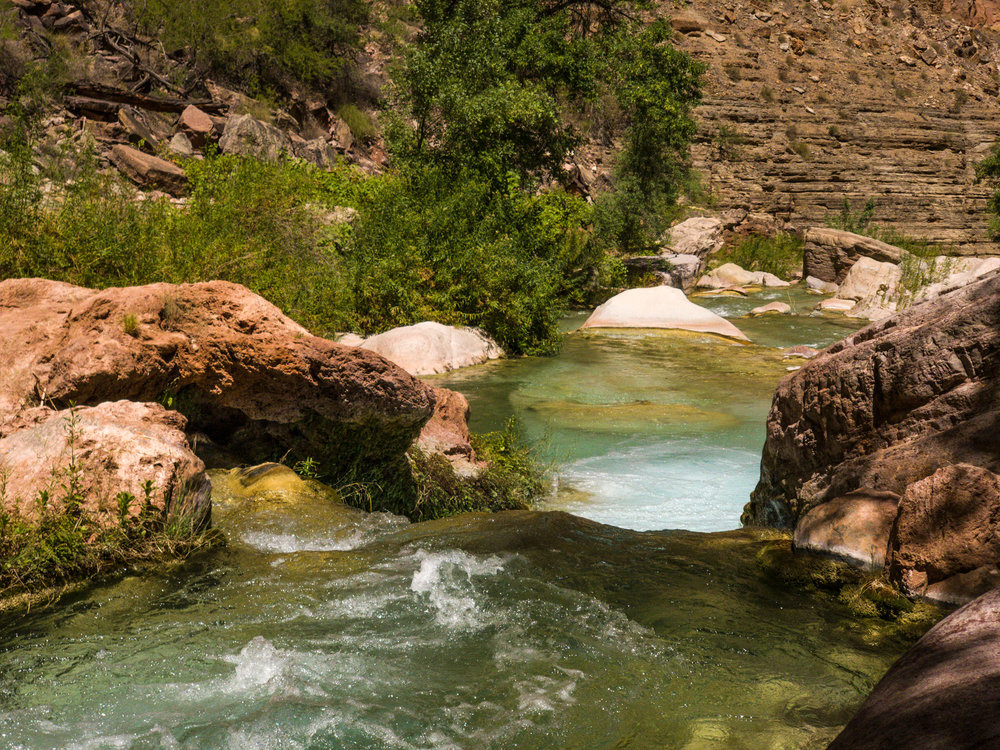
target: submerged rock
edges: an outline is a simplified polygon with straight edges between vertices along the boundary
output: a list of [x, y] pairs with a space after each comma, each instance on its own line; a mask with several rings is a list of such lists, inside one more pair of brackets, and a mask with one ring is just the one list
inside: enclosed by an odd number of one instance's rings
[[758, 316], [770, 314], [791, 314], [792, 310], [791, 306], [785, 302], [775, 301], [755, 308], [750, 313], [751, 316]]
[[1000, 590], [993, 590], [939, 622], [893, 665], [843, 731], [830, 746], [829, 750], [885, 750], [889, 748], [920, 748], [924, 750], [957, 750], [1000, 746], [1000, 647]]
[[93, 518], [117, 524], [117, 495], [124, 491], [136, 497], [131, 513], [137, 513], [145, 500], [144, 483], [152, 482], [151, 504], [173, 518], [182, 518], [196, 529], [207, 525], [210, 517], [210, 486], [203, 463], [192, 451], [186, 439], [184, 417], [157, 404], [119, 401], [58, 411], [42, 407], [29, 410], [21, 427], [0, 438], [0, 473], [3, 477], [2, 504], [7, 511], [14, 509], [29, 517], [37, 515], [37, 498], [40, 492], [50, 492], [50, 506], [57, 507], [63, 502], [72, 470], [83, 498], [82, 508]]
[[615, 296], [596, 309], [580, 329], [625, 328], [673, 329], [715, 334], [745, 341], [750, 341], [736, 326], [712, 312], [689, 301], [682, 291], [671, 287], [664, 286], [628, 290]]
[[39, 279], [0, 281], [0, 368], [6, 376], [0, 386], [0, 437], [19, 427], [24, 409], [42, 401], [63, 408], [71, 403], [90, 405], [121, 399], [167, 403], [187, 415], [190, 427], [251, 462], [280, 457], [291, 449], [296, 456], [315, 458], [326, 475], [376, 482], [389, 497], [409, 497], [413, 487], [404, 454], [434, 410], [433, 390], [372, 351], [342, 346], [310, 334], [268, 302], [239, 285], [223, 282], [177, 285], [162, 284], [97, 291]]
[[415, 325], [397, 328], [369, 338], [359, 345], [361, 348], [376, 352], [401, 367], [412, 375], [426, 375], [437, 374], [503, 357], [505, 352], [494, 341], [477, 329], [453, 327], [434, 322], [423, 322]]

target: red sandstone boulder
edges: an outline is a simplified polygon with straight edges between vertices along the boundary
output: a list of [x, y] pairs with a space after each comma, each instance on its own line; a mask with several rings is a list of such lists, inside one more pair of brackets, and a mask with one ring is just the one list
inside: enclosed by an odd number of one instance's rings
[[829, 750], [895, 750], [903, 748], [926, 750], [968, 750], [1000, 747], [1000, 624], [1000, 590], [993, 590], [939, 622], [893, 665], [843, 731], [830, 746]]
[[969, 586], [996, 586], [995, 567], [1000, 560], [1000, 476], [977, 466], [958, 464], [940, 469], [929, 477], [909, 485], [900, 502], [899, 511], [889, 541], [889, 577], [911, 595], [928, 595], [936, 599], [968, 601], [986, 590], [969, 590]]
[[902, 495], [908, 486], [951, 464], [966, 463], [1000, 473], [1000, 441], [997, 437], [1000, 420], [1000, 272], [869, 326], [831, 347], [779, 384], [770, 410], [759, 482], [744, 513], [744, 523], [792, 527], [813, 507], [860, 488]]
[[214, 123], [210, 116], [194, 105], [188, 105], [181, 114], [178, 123], [181, 129], [190, 140], [193, 146], [198, 147], [204, 146], [213, 133]]
[[178, 286], [164, 284], [94, 291], [57, 282], [29, 279], [0, 281], [0, 370], [5, 376], [0, 386], [0, 438], [24, 424], [24, 410], [43, 402], [64, 409], [70, 404], [89, 405], [120, 399], [164, 403], [186, 414], [191, 430], [207, 434], [214, 441], [254, 464], [284, 457], [312, 458], [327, 477], [371, 482], [389, 497], [412, 492], [412, 482], [404, 454], [434, 410], [434, 391], [382, 357], [366, 350], [343, 346], [312, 335], [265, 300], [238, 285], [222, 281]]
[[477, 461], [471, 444], [468, 423], [470, 409], [467, 399], [460, 393], [440, 388], [434, 388], [436, 403], [432, 417], [423, 428], [416, 443], [417, 447], [427, 453], [440, 454], [446, 457], [460, 476], [474, 476], [483, 468], [483, 464]]
[[[32, 409], [23, 427], [0, 439], [0, 506], [8, 510], [17, 509], [28, 518], [37, 515], [37, 499], [41, 492], [49, 492], [51, 507], [55, 507], [65, 498], [73, 469], [84, 499], [83, 508], [95, 518], [116, 519], [116, 496], [122, 492], [129, 492], [141, 503], [145, 498], [143, 484], [151, 481], [153, 489], [150, 499], [154, 507], [168, 515], [183, 518], [197, 528], [207, 526], [210, 516], [210, 486], [203, 463], [191, 450], [184, 432], [186, 421], [184, 417], [157, 404], [118, 401], [60, 411], [43, 408]], [[137, 502], [132, 512], [139, 512]]]

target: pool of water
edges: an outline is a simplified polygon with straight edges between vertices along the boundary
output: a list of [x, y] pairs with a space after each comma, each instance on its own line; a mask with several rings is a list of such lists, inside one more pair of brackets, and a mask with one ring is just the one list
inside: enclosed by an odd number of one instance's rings
[[[557, 357], [501, 362], [435, 380], [469, 394], [476, 429], [493, 429], [515, 414], [532, 439], [544, 440], [557, 486], [547, 507], [573, 510], [474, 515], [420, 524], [342, 507], [333, 491], [280, 470], [250, 479], [233, 471], [213, 474], [214, 518], [228, 545], [187, 562], [123, 578], [0, 625], [0, 748], [149, 749], [529, 748], [734, 750], [825, 747], [907, 643], [878, 637], [829, 593], [778, 586], [755, 563], [767, 535], [733, 530], [756, 475], [766, 413], [775, 382], [799, 361], [782, 358], [778, 346], [828, 344], [847, 331], [831, 320], [801, 316], [754, 320], [739, 317], [764, 299], [703, 299], [749, 333], [753, 346], [686, 334], [573, 334]], [[788, 298], [805, 309], [813, 300], [793, 292]]]
[[[511, 415], [517, 418], [529, 440], [536, 441], [553, 466], [556, 494], [544, 507], [567, 510], [593, 520], [637, 530], [674, 528], [701, 531], [729, 530], [738, 527], [741, 510], [757, 481], [766, 417], [777, 381], [805, 360], [784, 358], [780, 350], [801, 344], [821, 349], [857, 329], [858, 323], [841, 317], [812, 315], [817, 298], [796, 288], [743, 297], [701, 297], [697, 302], [731, 320], [755, 343], [747, 345], [711, 336], [677, 332], [614, 331], [569, 333], [559, 356], [496, 362], [435, 378], [434, 383], [463, 392], [471, 401], [473, 430], [497, 430]], [[774, 300], [789, 302], [796, 314], [746, 318], [752, 308]], [[583, 314], [567, 318], [565, 329], [573, 332], [587, 317]]]

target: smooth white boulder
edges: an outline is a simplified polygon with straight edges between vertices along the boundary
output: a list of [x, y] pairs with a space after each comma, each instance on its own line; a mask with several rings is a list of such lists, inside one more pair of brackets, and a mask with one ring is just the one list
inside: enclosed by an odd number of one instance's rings
[[714, 334], [745, 341], [750, 341], [738, 328], [725, 319], [689, 300], [680, 289], [665, 286], [627, 290], [615, 296], [596, 309], [583, 325], [582, 329], [620, 328], [649, 329], [675, 329]]
[[782, 280], [773, 274], [762, 272], [751, 272], [733, 263], [727, 263], [705, 275], [699, 280], [697, 286], [704, 288], [717, 288], [754, 286], [777, 287], [789, 287], [790, 283]]
[[413, 375], [426, 375], [437, 374], [503, 357], [505, 353], [497, 343], [476, 329], [453, 327], [434, 322], [424, 322], [414, 325], [397, 328], [366, 339], [360, 346], [383, 356]]
[[770, 314], [791, 314], [792, 310], [791, 306], [785, 302], [777, 301], [772, 302], [755, 308], [749, 313], [753, 317]]

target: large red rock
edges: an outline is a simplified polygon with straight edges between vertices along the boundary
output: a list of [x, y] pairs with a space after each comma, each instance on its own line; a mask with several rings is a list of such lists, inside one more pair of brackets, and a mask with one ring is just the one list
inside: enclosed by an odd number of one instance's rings
[[926, 750], [968, 750], [1000, 747], [1000, 623], [1000, 590], [993, 590], [944, 619], [928, 632], [893, 665], [843, 731], [830, 746], [829, 750], [895, 750], [903, 748]]
[[907, 486], [950, 464], [967, 463], [1000, 473], [1000, 440], [996, 439], [1000, 416], [1000, 274], [995, 274], [867, 327], [824, 351], [801, 369], [780, 381], [769, 413], [760, 480], [744, 513], [744, 523], [791, 527], [814, 506], [858, 489], [902, 495]]
[[3, 480], [0, 503], [7, 511], [16, 508], [27, 517], [37, 516], [39, 494], [48, 491], [50, 507], [56, 508], [65, 498], [73, 475], [79, 483], [84, 508], [94, 517], [116, 520], [116, 498], [120, 492], [131, 493], [138, 501], [132, 508], [134, 514], [145, 499], [144, 483], [152, 482], [153, 490], [150, 497], [153, 507], [170, 516], [181, 517], [198, 529], [208, 524], [210, 516], [210, 485], [203, 462], [191, 450], [184, 431], [186, 421], [183, 416], [156, 404], [121, 401], [58, 411], [39, 406], [25, 415], [24, 426], [0, 439], [0, 476]]
[[[929, 595], [933, 598], [968, 600], [985, 591], [967, 590], [970, 585], [991, 588], [996, 582], [986, 572], [1000, 561], [1000, 476], [982, 468], [966, 464], [957, 464], [942, 468], [929, 477], [909, 485], [900, 502], [898, 514], [889, 539], [889, 577], [912, 595]], [[948, 580], [952, 585], [940, 585]], [[978, 571], [976, 577], [967, 575]], [[950, 582], [957, 576], [964, 578]]]
[[329, 479], [370, 482], [386, 496], [411, 495], [412, 483], [404, 454], [434, 410], [434, 391], [379, 355], [313, 336], [265, 300], [236, 284], [220, 282], [179, 285], [162, 284], [95, 291], [57, 282], [31, 279], [0, 281], [0, 370], [5, 376], [0, 386], [0, 436], [11, 433], [23, 420], [22, 411], [41, 402], [65, 409], [69, 404], [90, 405], [118, 399], [164, 403], [188, 416], [190, 427], [251, 462], [312, 457]]

